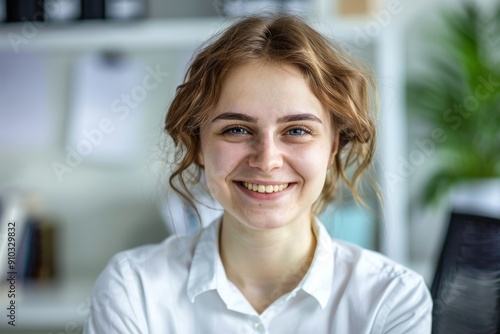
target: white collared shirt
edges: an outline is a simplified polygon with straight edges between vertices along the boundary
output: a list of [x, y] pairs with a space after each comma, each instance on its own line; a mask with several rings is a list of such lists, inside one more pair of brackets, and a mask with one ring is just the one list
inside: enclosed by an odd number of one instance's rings
[[214, 333], [264, 333], [281, 334], [300, 333], [373, 334], [384, 333], [399, 334], [406, 333], [425, 334], [431, 332], [432, 300], [423, 279], [415, 273], [381, 255], [338, 240], [332, 240], [322, 224], [318, 223], [318, 243], [310, 268], [296, 288], [276, 300], [262, 313], [258, 314], [235, 285], [228, 280], [218, 252], [218, 232], [220, 224], [219, 219], [202, 231], [192, 236], [170, 237], [160, 244], [141, 247], [115, 255], [98, 279], [94, 288], [91, 312], [84, 333], [90, 334], [137, 333], [167, 334]]

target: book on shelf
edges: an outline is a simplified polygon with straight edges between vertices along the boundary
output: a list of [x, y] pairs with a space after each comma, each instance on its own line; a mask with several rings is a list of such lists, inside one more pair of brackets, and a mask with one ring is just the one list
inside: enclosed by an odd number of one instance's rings
[[5, 21], [6, 19], [6, 0], [0, 0], [0, 23]]
[[83, 20], [87, 20], [104, 19], [105, 17], [105, 0], [81, 0], [81, 10], [82, 14], [81, 17]]
[[35, 275], [37, 279], [42, 280], [49, 280], [53, 279], [57, 277], [56, 265], [55, 260], [56, 254], [56, 248], [55, 244], [57, 235], [56, 234], [56, 229], [54, 223], [46, 223], [41, 225], [40, 232], [40, 266], [37, 271]]
[[142, 18], [146, 16], [147, 0], [41, 0], [0, 0], [0, 22], [31, 22], [36, 21], [40, 22], [44, 21], [51, 22], [69, 22], [79, 20], [127, 20], [131, 19]]
[[1, 194], [0, 199], [0, 284], [6, 284], [6, 277], [12, 275], [16, 276], [16, 284], [29, 281], [44, 281], [56, 278], [56, 241], [57, 233], [55, 220], [36, 214], [30, 213], [26, 210], [24, 198], [22, 196]]
[[131, 19], [144, 17], [146, 14], [146, 0], [106, 0], [105, 11], [106, 18], [111, 19]]
[[107, 19], [131, 19], [144, 17], [146, 14], [146, 0], [82, 0], [82, 20]]
[[43, 2], [35, 0], [18, 0], [12, 1], [4, 0], [0, 0], [1, 1], [5, 1], [6, 17], [6, 22], [38, 21], [44, 21], [43, 8]]
[[338, 9], [339, 15], [344, 16], [366, 16], [370, 13], [380, 8], [381, 4], [381, 0], [338, 0]]
[[54, 223], [48, 219], [36, 217], [30, 217], [26, 223], [26, 227], [23, 234], [18, 255], [17, 262], [19, 267], [18, 278], [20, 282], [48, 281], [56, 278], [55, 247], [56, 231]]

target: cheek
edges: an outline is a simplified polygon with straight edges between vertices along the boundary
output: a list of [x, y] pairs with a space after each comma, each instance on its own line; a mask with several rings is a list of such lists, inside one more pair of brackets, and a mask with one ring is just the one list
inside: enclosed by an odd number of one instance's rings
[[206, 182], [209, 190], [211, 194], [215, 199], [219, 200], [220, 193], [223, 191], [222, 184], [224, 180], [224, 176], [220, 168], [222, 167], [218, 163], [218, 159], [214, 159], [214, 155], [209, 155], [205, 157], [211, 157], [205, 160], [205, 167], [204, 165]]
[[326, 175], [326, 173], [328, 166], [330, 155], [327, 147], [315, 147], [294, 152], [293, 158], [294, 164], [298, 170], [300, 170], [302, 175], [310, 180], [313, 179], [322, 179], [318, 176], [322, 175]]
[[210, 148], [203, 150], [204, 160], [205, 175], [208, 187], [213, 197], [217, 199], [221, 192], [223, 192], [227, 187], [227, 180], [230, 179], [230, 175], [236, 168], [241, 160], [241, 158], [238, 153], [242, 151], [234, 149], [231, 145], [214, 143]]
[[222, 143], [214, 143], [204, 151], [204, 155], [205, 167], [212, 175], [218, 175], [217, 179], [227, 174], [231, 171], [232, 167], [235, 163], [234, 161], [237, 154], [237, 150], [232, 149], [229, 145]]
[[326, 178], [329, 156], [327, 153], [327, 149], [319, 149], [305, 150], [302, 152], [297, 152], [294, 159], [295, 163], [293, 167], [296, 172], [300, 174], [304, 182], [304, 190], [308, 195], [308, 200], [312, 203], [318, 198], [323, 190]]

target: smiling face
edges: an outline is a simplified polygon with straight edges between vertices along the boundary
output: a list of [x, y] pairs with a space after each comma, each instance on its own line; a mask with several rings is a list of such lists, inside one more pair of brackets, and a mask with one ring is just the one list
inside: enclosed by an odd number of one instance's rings
[[268, 64], [248, 64], [235, 68], [225, 79], [218, 104], [201, 130], [201, 150], [198, 161], [204, 166], [207, 184], [213, 196], [225, 208], [224, 221], [239, 223], [254, 229], [271, 229], [289, 224], [310, 222], [312, 206], [322, 191], [328, 167], [332, 164], [336, 151], [336, 146], [330, 118], [319, 101], [311, 91], [306, 81], [298, 69], [287, 65], [278, 67]]

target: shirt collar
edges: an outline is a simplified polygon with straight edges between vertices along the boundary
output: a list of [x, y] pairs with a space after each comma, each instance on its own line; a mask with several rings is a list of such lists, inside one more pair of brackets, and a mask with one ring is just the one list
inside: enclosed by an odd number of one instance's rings
[[221, 270], [217, 267], [220, 260], [218, 249], [218, 234], [220, 222], [220, 219], [217, 219], [199, 232], [201, 235], [199, 240], [196, 246], [189, 272], [188, 278], [187, 291], [188, 297], [191, 302], [200, 294], [206, 291], [217, 289], [216, 270]]
[[317, 219], [315, 220], [316, 228], [316, 233], [317, 243], [314, 257], [309, 269], [298, 287], [315, 298], [319, 303], [322, 309], [324, 309], [328, 303], [331, 294], [334, 274], [334, 245], [328, 232], [322, 223]]
[[[229, 283], [219, 255], [218, 244], [220, 223], [221, 219], [218, 219], [201, 231], [201, 235], [193, 256], [188, 278], [187, 291], [188, 297], [192, 303], [198, 295], [209, 290], [217, 290], [219, 294], [229, 308], [234, 300], [231, 296], [230, 291], [235, 289]], [[333, 251], [333, 243], [326, 229], [321, 222], [317, 219], [315, 220], [317, 236], [317, 244], [313, 260], [309, 269], [304, 277], [294, 291], [301, 289], [316, 299], [322, 308], [325, 308], [330, 297], [332, 287], [334, 270]]]

